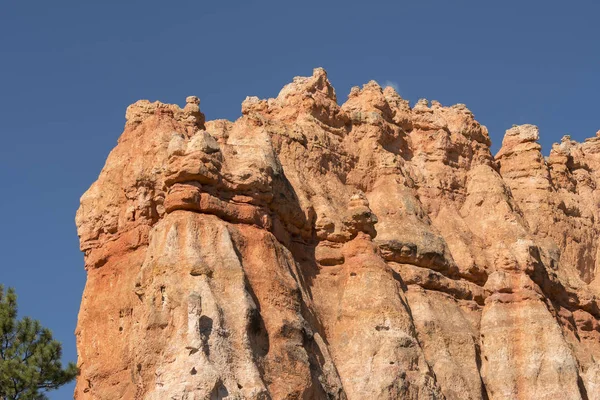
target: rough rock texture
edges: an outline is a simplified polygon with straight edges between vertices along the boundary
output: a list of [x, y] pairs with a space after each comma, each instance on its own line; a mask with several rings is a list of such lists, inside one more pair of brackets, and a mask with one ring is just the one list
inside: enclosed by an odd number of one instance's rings
[[76, 220], [88, 276], [76, 332], [81, 370], [75, 393], [77, 399], [592, 399], [600, 399], [600, 276], [599, 269], [600, 137], [579, 144], [565, 137], [546, 159], [541, 155], [537, 127], [523, 124], [507, 131], [500, 153], [493, 157], [487, 130], [463, 104], [447, 107], [421, 100], [413, 108], [390, 87], [383, 89], [374, 82], [353, 89], [341, 107], [323, 69], [316, 69], [311, 77], [296, 78], [273, 99], [246, 98], [238, 121], [205, 121], [197, 97], [189, 97], [185, 107], [140, 101], [127, 108], [125, 130], [94, 185], [83, 195]]

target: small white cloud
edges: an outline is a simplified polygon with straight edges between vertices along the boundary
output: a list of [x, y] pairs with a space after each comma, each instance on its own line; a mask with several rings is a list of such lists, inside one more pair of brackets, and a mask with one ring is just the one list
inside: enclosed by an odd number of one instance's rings
[[396, 82], [388, 80], [386, 80], [382, 86], [384, 88], [389, 86], [393, 88], [398, 93], [400, 93], [398, 84]]

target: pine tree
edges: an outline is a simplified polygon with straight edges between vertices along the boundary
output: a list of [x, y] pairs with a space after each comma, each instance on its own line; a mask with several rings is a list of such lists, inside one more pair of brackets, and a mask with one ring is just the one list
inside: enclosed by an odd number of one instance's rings
[[54, 340], [49, 329], [42, 327], [39, 321], [26, 317], [17, 321], [17, 298], [14, 290], [10, 288], [5, 292], [4, 287], [0, 284], [0, 400], [42, 400], [47, 399], [44, 392], [55, 389], [73, 380], [77, 374], [77, 367], [71, 362], [64, 370], [61, 363], [62, 348], [60, 342]]

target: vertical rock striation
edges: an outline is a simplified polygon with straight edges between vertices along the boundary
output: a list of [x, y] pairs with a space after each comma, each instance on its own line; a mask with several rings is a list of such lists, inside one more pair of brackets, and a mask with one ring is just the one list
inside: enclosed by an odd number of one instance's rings
[[543, 158], [536, 126], [522, 125], [508, 130], [498, 155], [491, 155], [489, 133], [463, 104], [447, 107], [421, 99], [413, 108], [390, 87], [382, 89], [375, 81], [354, 89], [341, 107], [324, 70], [317, 68], [311, 77], [297, 77], [273, 99], [246, 98], [238, 121], [205, 121], [197, 97], [188, 97], [185, 107], [140, 101], [127, 108], [125, 130], [97, 180], [82, 197], [76, 220], [88, 275], [76, 333], [81, 371], [75, 393], [77, 399], [584, 399], [600, 399], [599, 223], [600, 137], [579, 144], [566, 137]]

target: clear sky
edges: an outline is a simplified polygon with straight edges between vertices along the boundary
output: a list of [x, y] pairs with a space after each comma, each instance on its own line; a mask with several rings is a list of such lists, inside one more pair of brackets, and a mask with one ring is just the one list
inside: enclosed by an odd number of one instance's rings
[[[63, 342], [65, 360], [76, 360], [74, 330], [85, 277], [74, 221], [80, 196], [96, 178], [122, 130], [126, 106], [141, 98], [183, 105], [187, 95], [198, 95], [207, 119], [240, 117], [240, 104], [246, 96], [272, 97], [296, 75], [311, 75], [313, 67], [324, 66], [342, 102], [352, 86], [374, 80], [396, 84], [401, 95], [413, 103], [420, 98], [435, 99], [446, 105], [464, 102], [490, 131], [495, 153], [505, 131], [514, 124], [531, 123], [540, 126], [544, 154], [566, 133], [578, 140], [593, 136], [600, 127], [600, 6], [598, 1], [318, 1], [105, 1], [4, 1], [0, 4], [0, 181], [2, 185], [0, 231], [0, 283], [17, 288], [21, 313], [41, 320]], [[50, 395], [51, 399], [70, 398], [73, 384]]]

